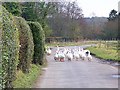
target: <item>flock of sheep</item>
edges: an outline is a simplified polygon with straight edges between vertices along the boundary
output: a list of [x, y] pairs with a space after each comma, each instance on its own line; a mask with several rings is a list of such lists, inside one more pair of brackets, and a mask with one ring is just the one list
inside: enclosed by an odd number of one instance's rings
[[[79, 60], [87, 60], [91, 61], [92, 60], [92, 56], [90, 55], [90, 51], [88, 50], [84, 50], [84, 49], [80, 47], [76, 48], [76, 47], [71, 49], [69, 48], [63, 47], [61, 48], [57, 46], [57, 50], [55, 51], [54, 58], [55, 61], [59, 61], [63, 62], [67, 59], [69, 61], [74, 60], [78, 61]], [[46, 51], [47, 55], [51, 55], [52, 51], [50, 48], [47, 48]]]

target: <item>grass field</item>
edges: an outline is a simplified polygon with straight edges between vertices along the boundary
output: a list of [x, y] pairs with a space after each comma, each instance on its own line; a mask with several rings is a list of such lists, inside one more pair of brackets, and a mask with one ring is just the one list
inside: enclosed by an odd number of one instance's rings
[[94, 47], [88, 47], [90, 48], [86, 48], [90, 50], [92, 54], [93, 54], [97, 57], [107, 60], [114, 60], [118, 61], [118, 55], [117, 50], [111, 49], [100, 48]]
[[120, 61], [119, 59], [118, 50], [118, 42], [116, 41], [108, 41], [104, 42], [106, 41], [102, 41], [98, 43], [97, 42], [97, 46], [93, 47], [86, 48], [90, 50], [92, 54], [93, 54], [97, 57], [107, 60], [109, 60]]
[[46, 43], [46, 46], [77, 46], [89, 44], [97, 44], [99, 42], [97, 41], [80, 41], [78, 42], [58, 42]]

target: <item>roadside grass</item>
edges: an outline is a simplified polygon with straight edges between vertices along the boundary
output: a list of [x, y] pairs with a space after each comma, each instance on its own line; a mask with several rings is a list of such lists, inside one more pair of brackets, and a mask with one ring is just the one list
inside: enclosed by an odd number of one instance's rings
[[38, 65], [31, 64], [31, 68], [29, 73], [28, 74], [24, 74], [21, 70], [17, 71], [16, 80], [12, 83], [14, 84], [14, 88], [31, 88], [36, 79], [41, 73], [41, 67], [42, 66]]
[[102, 59], [109, 60], [119, 61], [118, 56], [118, 54], [117, 49], [113, 48], [97, 47], [88, 47], [87, 49], [91, 51], [91, 53], [95, 55], [97, 57]]
[[78, 42], [56, 42], [46, 43], [46, 46], [79, 46], [89, 44], [97, 44], [99, 42], [97, 41], [80, 41]]
[[45, 60], [44, 64], [42, 66], [33, 64], [31, 64], [31, 68], [29, 73], [26, 74], [24, 73], [20, 70], [15, 73], [17, 73], [16, 78], [17, 79], [13, 82], [14, 88], [32, 88], [37, 79], [42, 73], [42, 68], [47, 66], [47, 61]]

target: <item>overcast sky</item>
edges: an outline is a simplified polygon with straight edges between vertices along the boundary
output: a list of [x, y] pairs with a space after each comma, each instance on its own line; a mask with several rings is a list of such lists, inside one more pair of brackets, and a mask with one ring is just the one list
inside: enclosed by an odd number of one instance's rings
[[[86, 17], [90, 17], [94, 14], [91, 13], [95, 13], [95, 16], [102, 17], [103, 16], [104, 17], [108, 17], [111, 10], [114, 9], [118, 11], [118, 3], [120, 0], [76, 0], [78, 3], [81, 8], [82, 8], [84, 16]], [[70, 0], [71, 1], [76, 1], [74, 0]], [[66, 0], [66, 1], [70, 1], [68, 0]]]

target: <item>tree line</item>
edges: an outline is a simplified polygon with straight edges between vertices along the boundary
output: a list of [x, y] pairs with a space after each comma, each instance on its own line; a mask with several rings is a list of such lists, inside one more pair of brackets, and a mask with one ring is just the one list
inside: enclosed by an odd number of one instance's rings
[[[118, 33], [118, 17], [119, 15], [117, 11], [113, 9], [113, 10], [110, 11], [109, 16], [110, 17], [94, 17], [88, 18], [84, 17], [83, 11], [82, 10], [78, 5], [76, 1], [71, 2], [67, 2], [62, 1], [58, 2], [33, 2], [15, 3], [8, 3], [2, 4], [13, 14], [25, 18], [25, 20], [30, 21], [37, 21], [41, 24], [43, 29], [45, 33], [45, 37], [56, 37], [69, 38], [88, 39], [117, 39]], [[12, 5], [12, 9], [11, 7]]]
[[52, 30], [52, 34], [50, 36], [54, 37], [71, 38], [77, 38], [81, 40], [82, 39], [96, 40], [100, 39], [107, 40], [112, 40], [112, 39], [116, 40], [118, 36], [118, 19], [119, 15], [117, 11], [113, 9], [113, 10], [110, 11], [109, 16], [110, 17], [94, 17], [94, 16], [90, 18], [91, 17], [84, 17], [84, 13], [83, 15], [82, 10], [77, 4], [77, 2], [69, 2], [67, 3], [56, 3], [56, 12], [48, 18], [48, 24], [51, 28]]

